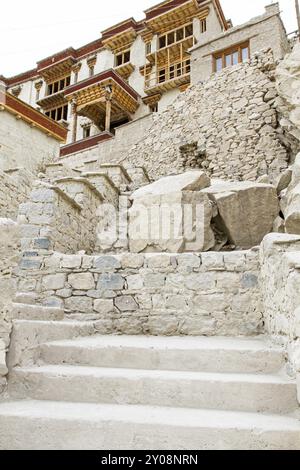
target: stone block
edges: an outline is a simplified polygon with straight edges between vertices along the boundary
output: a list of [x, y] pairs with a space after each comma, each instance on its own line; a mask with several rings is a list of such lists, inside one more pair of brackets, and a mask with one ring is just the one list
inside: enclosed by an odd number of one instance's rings
[[70, 274], [68, 277], [68, 282], [71, 286], [72, 288], [85, 291], [86, 290], [91, 290], [95, 288], [95, 282], [94, 277], [92, 273], [76, 273], [74, 274]]
[[36, 249], [45, 250], [49, 250], [51, 246], [51, 240], [50, 240], [47, 238], [36, 238], [38, 239], [34, 239], [33, 244], [33, 248]]
[[241, 278], [241, 287], [244, 289], [248, 289], [257, 288], [258, 286], [258, 277], [256, 274], [250, 273], [244, 273]]
[[138, 269], [144, 266], [144, 255], [136, 254], [132, 253], [128, 253], [128, 254], [123, 255], [121, 259], [121, 264], [123, 269], [129, 268], [132, 269]]
[[200, 267], [201, 263], [201, 258], [199, 255], [195, 254], [190, 254], [186, 253], [188, 254], [181, 254], [177, 256], [177, 261], [179, 269], [180, 268], [184, 268], [197, 269]]
[[166, 279], [166, 275], [159, 273], [149, 273], [144, 276], [144, 284], [145, 288], [154, 289], [161, 289], [165, 284]]
[[143, 289], [144, 283], [143, 277], [139, 274], [135, 274], [137, 275], [131, 275], [126, 277], [127, 284], [128, 290], [139, 290]]
[[57, 273], [59, 274], [53, 274], [44, 276], [42, 280], [42, 287], [44, 291], [55, 290], [59, 290], [64, 288], [65, 286], [66, 279], [66, 275], [62, 273]]
[[8, 370], [6, 364], [6, 347], [4, 342], [1, 338], [0, 341], [0, 376], [5, 376], [8, 372]]
[[130, 250], [135, 253], [144, 252], [164, 252], [175, 253], [187, 251], [207, 251], [214, 246], [214, 235], [210, 225], [212, 214], [212, 206], [207, 196], [198, 189], [207, 187], [210, 183], [209, 179], [202, 171], [191, 171], [182, 174], [161, 179], [150, 185], [142, 187], [132, 194], [133, 203], [129, 213], [129, 240]]
[[202, 267], [203, 271], [224, 271], [225, 269], [224, 257], [223, 253], [213, 252], [211, 253], [202, 253], [201, 257], [202, 263]]
[[111, 313], [114, 311], [114, 304], [112, 299], [96, 299], [94, 302], [94, 310], [104, 315]]
[[235, 183], [225, 182], [219, 181], [201, 192], [207, 194], [213, 203], [217, 205], [219, 214], [215, 221], [217, 228], [227, 235], [231, 243], [240, 248], [246, 249], [260, 244], [266, 234], [272, 232], [274, 222], [279, 213], [279, 204], [275, 187], [266, 184], [252, 183], [247, 181]]
[[19, 265], [20, 269], [25, 270], [38, 270], [41, 268], [41, 264], [42, 264], [41, 260], [26, 259], [22, 259]]
[[72, 297], [65, 300], [65, 309], [68, 311], [78, 313], [84, 313], [91, 314], [93, 311], [93, 301], [91, 298], [85, 297]]
[[214, 290], [216, 287], [216, 282], [215, 275], [211, 273], [193, 273], [187, 275], [184, 280], [184, 284], [187, 289], [196, 291], [201, 290], [201, 291], [206, 290]]
[[122, 290], [124, 287], [125, 283], [125, 279], [119, 274], [110, 273], [106, 273], [99, 276], [98, 284], [97, 285], [97, 289], [102, 290]]
[[131, 296], [120, 296], [115, 298], [114, 303], [118, 310], [120, 310], [122, 312], [134, 311], [138, 310], [139, 307], [137, 303], [133, 297]]
[[63, 256], [63, 257], [60, 264], [61, 268], [75, 269], [79, 269], [81, 266], [82, 261], [82, 257], [77, 255], [70, 255], [68, 256]]
[[109, 256], [108, 255], [104, 256], [99, 256], [94, 258], [94, 265], [93, 263], [94, 268], [100, 271], [104, 272], [113, 271], [121, 268], [121, 264], [120, 260], [113, 256]]
[[166, 268], [170, 266], [171, 262], [170, 256], [168, 255], [155, 254], [151, 255], [147, 255], [146, 260], [148, 269], [149, 268]]

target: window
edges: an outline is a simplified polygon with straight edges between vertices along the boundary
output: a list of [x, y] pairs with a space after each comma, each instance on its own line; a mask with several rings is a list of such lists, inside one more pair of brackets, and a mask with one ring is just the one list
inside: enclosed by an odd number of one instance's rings
[[161, 83], [165, 82], [166, 80], [166, 69], [161, 69], [160, 71], [159, 69], [158, 76], [158, 82]]
[[167, 37], [167, 42], [168, 46], [174, 44], [175, 40], [175, 32], [172, 32], [168, 34]]
[[45, 111], [45, 115], [56, 121], [60, 121], [62, 120], [67, 121], [68, 117], [68, 105], [64, 105], [57, 108], [55, 108], [46, 112]]
[[48, 83], [47, 94], [48, 96], [62, 91], [67, 87], [70, 85], [71, 80], [71, 76], [67, 76], [67, 77], [49, 84]]
[[130, 62], [130, 50], [125, 51], [117, 55], [116, 56], [116, 61], [115, 59], [116, 67], [117, 67]]
[[169, 80], [172, 80], [188, 74], [190, 73], [191, 67], [190, 59], [185, 59], [182, 61], [171, 64], [168, 68], [165, 67], [158, 70], [157, 79], [157, 83], [163, 83]]
[[215, 72], [219, 72], [223, 69], [227, 67], [233, 66], [247, 61], [250, 57], [250, 50], [249, 43], [243, 43], [243, 44], [235, 46], [229, 49], [223, 51], [219, 53], [214, 55], [214, 66]]
[[245, 47], [243, 48], [242, 49], [242, 62], [246, 62], [250, 57], [249, 56], [249, 47]]
[[163, 36], [159, 38], [159, 49], [165, 48], [166, 46], [166, 36]]
[[155, 104], [150, 106], [149, 107], [151, 113], [155, 113], [158, 112], [158, 103]]
[[151, 42], [147, 43], [146, 44], [146, 55], [151, 54], [152, 50], [152, 46]]
[[91, 135], [91, 126], [89, 125], [85, 126], [83, 128], [83, 138], [85, 139], [90, 137]]
[[207, 21], [208, 20], [205, 19], [201, 20], [200, 25], [200, 27], [201, 33], [205, 33], [207, 30]]
[[188, 25], [185, 28], [185, 38], [189, 37], [193, 35], [193, 25], [192, 23]]
[[191, 24], [184, 26], [186, 27], [181, 27], [162, 35], [158, 38], [158, 48], [161, 49], [181, 41], [192, 36], [193, 36], [193, 25], [191, 22]]

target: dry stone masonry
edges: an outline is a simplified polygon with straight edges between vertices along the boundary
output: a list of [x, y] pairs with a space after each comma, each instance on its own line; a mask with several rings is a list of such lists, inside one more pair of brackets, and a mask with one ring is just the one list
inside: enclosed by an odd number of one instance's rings
[[16, 281], [14, 275], [14, 270], [19, 262], [20, 244], [20, 235], [18, 225], [13, 221], [9, 219], [0, 218], [0, 293], [1, 291], [0, 300], [0, 396], [2, 391], [3, 392], [6, 382], [4, 378], [8, 371], [6, 364], [6, 353], [8, 349], [10, 340], [10, 334], [12, 326], [11, 317], [12, 302], [16, 293]]
[[235, 66], [212, 76], [208, 81], [194, 85], [181, 95], [162, 113], [154, 116], [154, 122], [147, 134], [130, 151], [121, 161], [127, 164], [144, 165], [152, 178], [178, 173], [191, 168], [203, 169], [208, 175], [236, 181], [245, 180], [255, 181], [259, 177], [268, 173], [273, 181], [288, 165], [291, 151], [290, 146], [282, 129], [279, 125], [276, 104], [277, 92], [274, 79], [275, 64], [270, 50], [258, 54], [248, 63]]
[[262, 331], [263, 324], [258, 281], [258, 251], [237, 252], [224, 253], [180, 254], [176, 255], [166, 254], [133, 254], [92, 256], [80, 255], [67, 256], [57, 253], [36, 258], [37, 266], [35, 270], [23, 260], [19, 276], [18, 291], [24, 294], [33, 294], [37, 302], [43, 305], [63, 308], [68, 317], [101, 321], [101, 333], [168, 335], [255, 335]]

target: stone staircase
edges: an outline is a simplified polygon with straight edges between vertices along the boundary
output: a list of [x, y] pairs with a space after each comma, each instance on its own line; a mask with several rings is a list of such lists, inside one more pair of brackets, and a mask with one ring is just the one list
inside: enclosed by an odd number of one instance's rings
[[111, 336], [102, 336], [97, 333], [97, 322], [16, 320], [14, 325], [9, 360], [10, 369], [8, 393], [10, 399], [0, 405], [0, 449], [225, 449], [300, 449], [300, 425], [295, 381], [286, 374], [284, 351], [275, 346], [264, 336], [254, 338]]

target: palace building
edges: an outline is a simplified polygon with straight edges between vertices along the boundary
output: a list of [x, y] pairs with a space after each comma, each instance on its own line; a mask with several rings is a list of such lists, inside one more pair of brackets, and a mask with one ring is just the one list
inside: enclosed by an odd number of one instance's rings
[[68, 130], [66, 143], [61, 150], [61, 156], [74, 155], [114, 138], [116, 129], [123, 125], [145, 117], [151, 113], [163, 111], [182, 92], [193, 83], [206, 80], [214, 73], [218, 73], [223, 69], [249, 60], [252, 55], [262, 49], [272, 48], [275, 58], [282, 58], [290, 48], [277, 3], [265, 7], [265, 13], [236, 28], [226, 19], [219, 0], [167, 0], [145, 11], [145, 17], [141, 22], [130, 18], [102, 32], [101, 37], [79, 49], [69, 48], [37, 62], [36, 68], [9, 78], [1, 77], [8, 92], [62, 125]]

